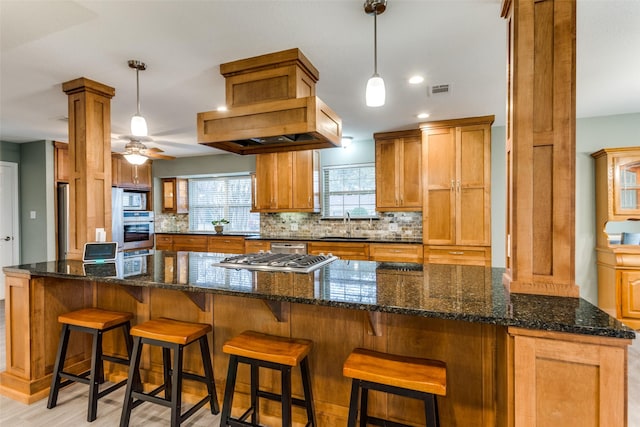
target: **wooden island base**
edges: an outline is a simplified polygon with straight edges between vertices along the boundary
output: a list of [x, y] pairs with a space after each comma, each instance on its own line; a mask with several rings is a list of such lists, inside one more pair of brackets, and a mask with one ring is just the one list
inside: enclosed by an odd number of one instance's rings
[[[211, 323], [214, 328], [210, 338], [218, 394], [224, 389], [228, 359], [221, 349], [226, 340], [247, 329], [271, 334], [312, 340], [314, 344], [310, 357], [313, 392], [319, 426], [346, 425], [351, 381], [342, 375], [342, 364], [355, 347], [441, 360], [447, 363], [447, 397], [438, 398], [441, 426], [517, 426], [536, 425], [536, 417], [546, 425], [626, 425], [626, 353], [630, 340], [527, 330], [494, 325], [315, 305], [274, 302], [247, 297], [140, 287], [8, 273], [6, 309], [7, 323], [7, 369], [0, 374], [0, 394], [29, 404], [47, 396], [60, 330], [57, 315], [85, 307], [134, 312], [133, 324], [163, 316], [187, 321]], [[417, 400], [372, 393], [369, 406], [376, 415], [416, 425], [424, 424], [424, 411]], [[147, 349], [143, 355], [143, 368], [146, 381], [161, 383], [161, 352]], [[233, 414], [242, 412], [248, 406], [249, 370], [240, 368]], [[72, 337], [67, 360], [82, 367], [90, 357], [90, 341], [79, 342]], [[106, 350], [125, 355], [124, 343], [118, 333], [104, 338]], [[198, 349], [186, 348], [184, 369], [198, 371], [200, 364]], [[278, 417], [279, 406], [265, 400], [261, 405], [263, 424]], [[279, 375], [263, 370], [260, 384], [279, 391]], [[105, 369], [108, 378], [113, 381], [126, 375], [123, 367], [109, 363]], [[185, 393], [204, 396], [205, 390], [199, 384], [185, 381]], [[302, 397], [299, 373], [293, 370], [293, 394]], [[294, 408], [295, 425], [303, 425], [306, 419], [303, 409]], [[577, 392], [580, 404], [576, 406], [572, 394]]]

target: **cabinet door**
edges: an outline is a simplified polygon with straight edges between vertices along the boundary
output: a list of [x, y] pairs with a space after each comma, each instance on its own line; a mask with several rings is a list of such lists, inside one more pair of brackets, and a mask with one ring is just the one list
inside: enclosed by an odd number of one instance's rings
[[398, 173], [400, 193], [400, 207], [410, 210], [422, 210], [422, 142], [420, 136], [403, 138], [401, 146], [401, 167]]
[[293, 204], [293, 171], [293, 152], [282, 152], [280, 153], [276, 153], [276, 167], [274, 171], [272, 171], [276, 176], [274, 202], [273, 207], [278, 210], [290, 210]]
[[55, 142], [55, 163], [56, 181], [65, 182], [69, 182], [69, 155], [68, 144], [66, 144]]
[[623, 271], [621, 274], [621, 285], [620, 289], [621, 295], [621, 311], [622, 317], [636, 318], [640, 319], [640, 272], [634, 271]]
[[162, 190], [162, 212], [170, 213], [174, 213], [177, 211], [176, 194], [176, 178], [164, 178], [161, 180]]
[[307, 150], [305, 151], [297, 151], [292, 153], [293, 158], [292, 185], [292, 210], [297, 211], [304, 211], [311, 212], [319, 209], [319, 168], [318, 155], [317, 151]]
[[454, 128], [442, 128], [424, 130], [423, 140], [426, 164], [424, 166], [427, 176], [427, 182], [425, 208], [423, 215], [423, 231], [426, 244], [455, 244], [455, 192], [457, 187], [455, 166], [456, 162], [456, 141]]
[[172, 251], [173, 249], [173, 235], [157, 234], [155, 236], [155, 249], [158, 250], [165, 250]]
[[614, 215], [640, 215], [640, 161], [637, 156], [630, 157], [624, 156], [615, 156], [613, 159], [613, 210]]
[[389, 208], [396, 208], [398, 205], [398, 185], [397, 180], [398, 168], [397, 139], [376, 141], [375, 146], [375, 163], [376, 185], [376, 209], [383, 211]]
[[256, 155], [256, 168], [255, 179], [254, 202], [253, 202], [256, 211], [265, 211], [270, 209], [275, 196], [274, 192], [275, 180], [275, 169], [277, 166], [275, 153], [273, 153]]
[[133, 172], [134, 184], [136, 188], [150, 189], [152, 181], [152, 160], [147, 160], [144, 164], [140, 165], [133, 165]]
[[490, 245], [490, 130], [488, 125], [456, 127], [456, 148], [457, 152], [456, 201], [455, 217], [456, 225], [456, 245]]

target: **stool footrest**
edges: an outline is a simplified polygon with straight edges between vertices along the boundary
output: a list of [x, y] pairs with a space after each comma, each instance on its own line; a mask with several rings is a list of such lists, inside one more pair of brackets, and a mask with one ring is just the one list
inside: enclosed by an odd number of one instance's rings
[[[257, 390], [257, 395], [260, 397], [279, 402], [281, 401], [282, 397], [280, 394], [270, 392], [261, 390]], [[306, 408], [306, 401], [303, 399], [292, 397], [291, 400], [292, 404], [301, 407]]]
[[[64, 382], [64, 385], [68, 384], [70, 382], [79, 382], [83, 384], [87, 385], [90, 383], [90, 379], [88, 377], [90, 373], [90, 371], [85, 372], [81, 374], [74, 374], [63, 371], [59, 373], [59, 376], [68, 380], [67, 382]], [[61, 383], [60, 387], [62, 387], [63, 383]]]
[[413, 427], [412, 425], [396, 422], [375, 417], [371, 416], [367, 416], [367, 425], [372, 424], [372, 425], [376, 425], [382, 427]]
[[98, 398], [100, 398], [126, 385], [127, 381], [126, 379], [110, 386], [103, 390], [98, 393]]
[[129, 365], [129, 363], [128, 359], [116, 356], [103, 355], [101, 360], [103, 360], [124, 365]]

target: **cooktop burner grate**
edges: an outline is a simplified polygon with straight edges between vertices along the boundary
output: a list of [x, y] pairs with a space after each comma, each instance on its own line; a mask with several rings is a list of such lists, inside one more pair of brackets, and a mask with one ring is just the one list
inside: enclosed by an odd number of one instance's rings
[[238, 268], [268, 271], [301, 272], [309, 272], [321, 267], [339, 258], [332, 255], [287, 254], [266, 252], [264, 253], [252, 253], [232, 256], [224, 259], [221, 262], [213, 264], [216, 266], [240, 269]]

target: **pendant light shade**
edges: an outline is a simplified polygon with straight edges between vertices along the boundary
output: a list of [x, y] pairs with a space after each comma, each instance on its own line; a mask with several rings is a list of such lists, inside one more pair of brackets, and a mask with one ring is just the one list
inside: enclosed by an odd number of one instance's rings
[[146, 70], [146, 64], [140, 61], [136, 60], [129, 60], [128, 63], [129, 67], [136, 70], [136, 90], [137, 108], [136, 113], [131, 119], [131, 135], [139, 137], [144, 137], [148, 136], [148, 129], [146, 121], [144, 117], [140, 113], [140, 106], [139, 83], [139, 71], [143, 71]]
[[364, 9], [366, 14], [373, 14], [374, 18], [374, 72], [371, 78], [368, 80], [366, 88], [366, 105], [370, 107], [377, 107], [385, 105], [386, 94], [384, 82], [377, 71], [377, 16], [386, 10], [386, 0], [366, 0], [364, 4]]
[[366, 92], [366, 105], [370, 107], [376, 107], [383, 106], [385, 102], [386, 95], [384, 81], [379, 75], [375, 74], [367, 81]]
[[136, 114], [131, 118], [131, 134], [134, 136], [148, 136], [148, 129], [146, 121], [144, 117], [140, 115]]

